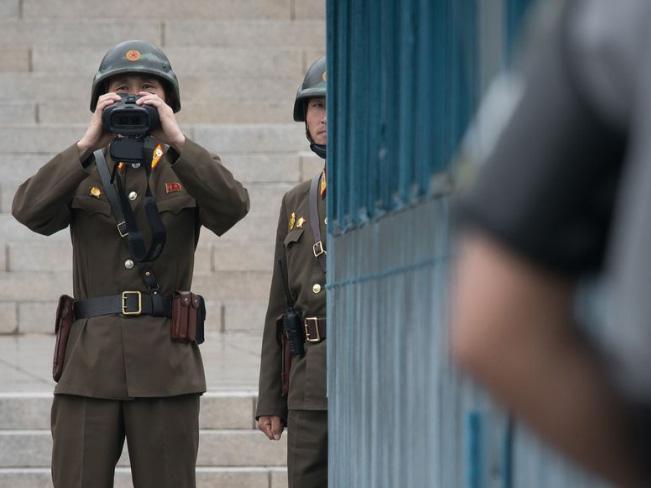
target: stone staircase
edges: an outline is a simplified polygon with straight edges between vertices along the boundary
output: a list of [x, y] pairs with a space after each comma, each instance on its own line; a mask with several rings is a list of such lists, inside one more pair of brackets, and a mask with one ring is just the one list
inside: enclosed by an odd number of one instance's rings
[[[71, 244], [67, 230], [48, 237], [37, 236], [16, 222], [9, 213], [16, 187], [53, 156], [80, 138], [89, 120], [89, 98], [92, 78], [105, 51], [125, 39], [145, 39], [161, 46], [168, 55], [181, 83], [182, 111], [177, 115], [186, 135], [218, 154], [249, 190], [252, 210], [244, 220], [220, 239], [204, 230], [197, 249], [193, 288], [208, 298], [208, 333], [247, 334], [259, 345], [272, 267], [275, 230], [282, 193], [319, 171], [322, 163], [310, 154], [302, 126], [291, 119], [295, 90], [309, 64], [325, 52], [325, 0], [142, 0], [138, 2], [94, 0], [0, 0], [0, 333], [24, 341], [38, 334], [51, 334], [56, 298], [71, 291]], [[253, 407], [255, 400], [248, 381], [246, 391], [210, 392], [202, 399], [201, 440], [198, 468], [199, 486], [274, 488], [286, 485], [284, 441], [274, 444], [253, 430]], [[0, 389], [0, 488], [49, 487], [51, 390], [13, 392]], [[131, 486], [127, 457], [122, 459], [116, 477], [116, 487]]]
[[140, 2], [85, 0], [1, 0], [0, 15], [0, 334], [50, 333], [55, 298], [70, 289], [71, 248], [66, 230], [47, 238], [35, 235], [14, 221], [9, 212], [16, 187], [55, 154], [81, 137], [91, 115], [88, 108], [91, 82], [102, 56], [110, 46], [129, 38], [141, 38], [159, 44], [168, 55], [180, 80], [182, 104], [179, 119], [187, 136], [221, 155], [229, 169], [249, 188], [252, 209], [246, 219], [220, 239], [204, 231], [197, 252], [194, 288], [207, 296], [211, 307], [209, 330], [260, 332], [268, 291], [277, 218], [282, 194], [301, 180], [310, 178], [320, 167], [320, 162], [309, 153], [302, 125], [291, 120], [294, 93], [308, 65], [323, 53], [325, 41], [324, 0], [145, 0]]
[[[279, 488], [287, 485], [285, 464], [286, 454], [286, 436], [279, 442], [270, 442], [255, 429], [253, 419], [255, 396], [250, 392], [227, 392], [221, 393], [208, 393], [202, 397], [200, 424], [200, 444], [197, 467], [197, 487], [242, 488]], [[51, 437], [49, 426], [49, 414], [52, 398], [50, 394], [0, 394], [0, 451], [0, 488], [48, 488], [52, 486], [50, 473]], [[132, 488], [127, 448], [125, 447], [116, 472], [115, 484], [117, 488]]]

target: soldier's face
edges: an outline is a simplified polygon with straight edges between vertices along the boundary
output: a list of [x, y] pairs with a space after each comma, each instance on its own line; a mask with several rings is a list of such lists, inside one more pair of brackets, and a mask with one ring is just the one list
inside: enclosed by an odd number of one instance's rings
[[115, 93], [127, 93], [131, 95], [136, 95], [143, 91], [155, 94], [159, 96], [164, 101], [166, 100], [164, 88], [161, 82], [156, 77], [152, 77], [137, 75], [125, 74], [127, 75], [117, 75], [109, 80], [107, 91]]
[[309, 133], [315, 144], [327, 145], [327, 125], [326, 102], [324, 97], [310, 98], [307, 105], [306, 122]]

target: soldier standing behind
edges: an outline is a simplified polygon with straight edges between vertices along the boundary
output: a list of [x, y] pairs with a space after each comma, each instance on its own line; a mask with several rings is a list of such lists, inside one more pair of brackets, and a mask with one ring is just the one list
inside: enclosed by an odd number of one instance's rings
[[[174, 115], [180, 108], [178, 81], [163, 51], [145, 41], [125, 41], [107, 52], [94, 79], [91, 101], [92, 120], [84, 136], [45, 165], [21, 186], [14, 197], [12, 212], [16, 219], [39, 234], [49, 235], [70, 226], [73, 249], [73, 277], [75, 301], [62, 298], [57, 322], [56, 385], [51, 417], [53, 441], [52, 474], [55, 488], [112, 488], [115, 467], [127, 439], [133, 478], [135, 488], [195, 488], [195, 468], [199, 436], [199, 395], [207, 390], [199, 346], [203, 318], [201, 297], [180, 291], [191, 288], [194, 252], [202, 225], [221, 236], [247, 213], [249, 206], [248, 193], [215, 156], [183, 135]], [[121, 101], [119, 93], [140, 96], [135, 105], [155, 107], [161, 127], [142, 140], [119, 137], [107, 131], [101, 114]], [[142, 162], [128, 163], [112, 158], [115, 148], [129, 141], [141, 148]], [[152, 244], [145, 256], [136, 252], [138, 239]], [[113, 174], [113, 184], [107, 182], [108, 173]], [[128, 117], [120, 121], [130, 124], [134, 121]], [[124, 212], [121, 223], [115, 213]]]
[[[325, 210], [326, 182], [325, 169], [310, 181], [299, 184], [284, 195], [281, 206], [276, 239], [274, 268], [263, 338], [257, 414], [258, 428], [272, 440], [279, 440], [284, 427], [288, 426], [288, 476], [290, 488], [318, 488], [327, 486], [327, 410], [326, 387], [326, 337], [325, 250], [322, 238], [326, 231]], [[294, 107], [294, 120], [306, 123], [307, 137], [314, 152], [325, 160], [327, 139], [326, 124], [326, 59], [321, 57], [309, 68], [297, 94]]]

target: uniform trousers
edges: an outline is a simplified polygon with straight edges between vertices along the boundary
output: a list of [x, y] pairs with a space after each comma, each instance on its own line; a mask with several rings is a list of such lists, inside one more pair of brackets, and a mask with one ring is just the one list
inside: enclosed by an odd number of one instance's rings
[[53, 439], [52, 476], [54, 488], [113, 488], [115, 468], [122, 451], [126, 436], [134, 488], [196, 488], [195, 471], [199, 438], [199, 394], [159, 398], [139, 398], [125, 401], [101, 399], [59, 394], [54, 399], [51, 414], [51, 427]]
[[327, 411], [289, 410], [288, 415], [288, 460], [287, 458], [289, 488], [327, 488], [328, 482], [328, 443], [327, 438], [328, 428]]

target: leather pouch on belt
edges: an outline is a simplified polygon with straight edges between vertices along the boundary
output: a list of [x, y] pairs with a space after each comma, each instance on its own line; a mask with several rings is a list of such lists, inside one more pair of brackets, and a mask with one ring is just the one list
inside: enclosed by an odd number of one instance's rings
[[185, 342], [193, 342], [202, 343], [204, 339], [205, 306], [203, 298], [199, 295], [194, 294], [188, 291], [178, 291], [174, 293], [172, 301], [172, 323], [171, 336], [173, 340]]
[[53, 361], [53, 379], [58, 382], [62, 374], [65, 358], [66, 349], [71, 326], [75, 319], [74, 306], [74, 299], [67, 295], [62, 295], [59, 299], [56, 313], [55, 324], [55, 333], [56, 337]]

